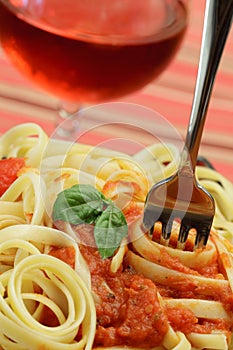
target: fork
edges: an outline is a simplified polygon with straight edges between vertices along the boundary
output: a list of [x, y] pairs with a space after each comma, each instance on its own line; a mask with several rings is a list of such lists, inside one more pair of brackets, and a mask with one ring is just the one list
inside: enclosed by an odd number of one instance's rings
[[168, 245], [171, 234], [174, 221], [178, 219], [180, 223], [180, 227], [178, 236], [177, 247], [183, 250], [189, 234], [190, 229], [195, 229], [196, 233], [194, 249], [203, 247], [207, 244], [215, 212], [215, 205], [213, 197], [198, 183], [195, 177], [195, 168], [209, 102], [218, 66], [220, 61], [231, 24], [233, 12], [233, 0], [207, 0], [205, 10], [204, 23], [201, 47], [197, 78], [191, 112], [184, 147], [181, 153], [180, 160], [177, 172], [168, 178], [153, 185], [149, 192], [146, 199], [143, 217], [143, 225], [146, 230], [153, 232], [155, 222], [161, 222], [162, 226], [162, 232], [160, 240], [161, 244]]

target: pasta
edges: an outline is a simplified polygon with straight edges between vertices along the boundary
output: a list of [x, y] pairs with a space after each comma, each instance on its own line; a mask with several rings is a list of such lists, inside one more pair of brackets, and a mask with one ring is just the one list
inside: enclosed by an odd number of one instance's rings
[[[91, 349], [93, 339], [95, 332], [95, 310], [92, 297], [88, 286], [76, 271], [86, 269], [79, 252], [77, 245], [60, 232], [50, 228], [26, 224], [16, 227], [12, 226], [2, 229], [0, 237], [0, 255], [1, 267], [0, 284], [1, 288], [0, 305], [1, 312], [0, 317], [1, 326], [0, 337], [0, 343], [3, 349], [84, 349]], [[54, 257], [44, 253], [45, 248], [50, 245], [74, 247], [75, 253], [75, 265], [74, 269]], [[40, 317], [43, 312], [43, 305], [56, 314], [60, 324], [56, 327], [48, 327], [40, 323]], [[73, 341], [82, 325], [82, 335], [78, 341]], [[35, 293], [35, 285], [40, 289], [40, 293]]]
[[[172, 145], [155, 144], [140, 151], [132, 156], [116, 151], [81, 144], [50, 140], [37, 124], [28, 123], [14, 127], [0, 137], [0, 155], [1, 159], [22, 158], [26, 161], [0, 198], [0, 349], [8, 350], [87, 349], [106, 349], [201, 350], [207, 349], [232, 350], [233, 314], [233, 185], [225, 178], [214, 170], [199, 166], [196, 171], [199, 181], [213, 195], [216, 205], [216, 212], [210, 238], [205, 249], [192, 250], [195, 234], [194, 229], [191, 233], [184, 250], [175, 249], [180, 223], [174, 223], [169, 246], [160, 245], [161, 225], [157, 222], [153, 233], [144, 232], [141, 223], [141, 216], [147, 192], [153, 183], [172, 174], [176, 169], [180, 152]], [[74, 216], [65, 205], [55, 217], [54, 212], [58, 198], [73, 203], [73, 192], [82, 189], [86, 189], [84, 194], [95, 200], [95, 208], [88, 208], [88, 222], [79, 224], [61, 218]], [[118, 236], [127, 222], [127, 235], [123, 237], [112, 255], [103, 259], [95, 229], [106, 236], [106, 226], [101, 226], [107, 219], [100, 216], [108, 211], [117, 219], [108, 222], [113, 236]], [[5, 178], [1, 173], [0, 164], [0, 187]], [[83, 203], [81, 216], [86, 210]], [[105, 207], [99, 211], [98, 206]]]

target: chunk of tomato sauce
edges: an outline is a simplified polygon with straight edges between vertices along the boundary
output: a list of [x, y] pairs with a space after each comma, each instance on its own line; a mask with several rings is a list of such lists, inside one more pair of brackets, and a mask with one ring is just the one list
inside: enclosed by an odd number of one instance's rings
[[[194, 284], [187, 278], [177, 284], [177, 279], [174, 278], [173, 280], [169, 280], [167, 285], [157, 285], [160, 295], [164, 297], [179, 299], [196, 299], [220, 301], [228, 312], [232, 313], [233, 309], [233, 296], [230, 287], [217, 288], [209, 286], [198, 286]], [[216, 319], [211, 320], [203, 319], [198, 319], [190, 309], [183, 307], [173, 307], [165, 306], [164, 311], [170, 324], [175, 331], [180, 331], [186, 334], [193, 333], [209, 334], [213, 331], [219, 330], [229, 335], [233, 325], [232, 320]]]
[[222, 319], [204, 320], [206, 319], [198, 320], [198, 319], [191, 310], [181, 307], [170, 307], [165, 307], [165, 312], [167, 315], [170, 324], [175, 331], [180, 331], [186, 334], [188, 334], [192, 332], [197, 333], [206, 334], [210, 334], [212, 331], [217, 330], [224, 332], [229, 332], [231, 325], [229, 321]]
[[[80, 249], [89, 266], [92, 278], [92, 289], [95, 296], [97, 319], [95, 342], [94, 346], [109, 346], [126, 345], [130, 346], [150, 348], [161, 344], [168, 329], [168, 321], [166, 316], [162, 311], [157, 296], [157, 291], [156, 287], [152, 281], [136, 274], [129, 269], [126, 269], [113, 274], [110, 273], [110, 260], [101, 258], [96, 248], [84, 246], [80, 246]], [[58, 248], [60, 247], [51, 247], [49, 254], [56, 257], [73, 266], [75, 253], [73, 247]], [[41, 316], [40, 322], [45, 325], [54, 327], [58, 325], [56, 317], [46, 306]]]
[[157, 295], [157, 289], [154, 283], [150, 280], [134, 273], [130, 269], [126, 269], [113, 274], [110, 273], [110, 259], [103, 260], [95, 248], [81, 246], [80, 249], [82, 254], [89, 265], [92, 278], [92, 289], [95, 296], [97, 317], [97, 324], [95, 340], [95, 346], [104, 346], [106, 347], [124, 345], [138, 347], [145, 347], [149, 348], [161, 344], [168, 329], [168, 323], [166, 315], [162, 312]]
[[25, 165], [25, 159], [23, 158], [15, 158], [11, 157], [13, 158], [0, 159], [0, 195], [1, 197], [4, 193], [16, 179], [17, 179], [19, 170], [23, 168]]
[[132, 201], [125, 209], [124, 207], [122, 211], [124, 215], [128, 225], [129, 225], [135, 222], [142, 214], [142, 207], [136, 202]]
[[75, 265], [75, 251], [74, 247], [70, 246], [66, 247], [57, 247], [51, 246], [50, 250], [49, 251], [49, 255], [53, 256], [65, 262], [69, 265], [74, 269]]
[[199, 285], [195, 283], [188, 278], [179, 279], [179, 281], [175, 278], [169, 277], [167, 280], [167, 285], [162, 285], [158, 284], [157, 287], [161, 295], [166, 298], [173, 298], [178, 299], [182, 298], [193, 299], [212, 300], [221, 302], [227, 312], [233, 312], [233, 294], [231, 290], [230, 286], [209, 285], [201, 284]]

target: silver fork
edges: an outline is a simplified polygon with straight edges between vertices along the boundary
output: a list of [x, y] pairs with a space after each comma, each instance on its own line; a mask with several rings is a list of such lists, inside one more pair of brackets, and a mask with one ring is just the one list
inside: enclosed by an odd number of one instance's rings
[[191, 113], [184, 148], [181, 155], [177, 173], [170, 177], [161, 181], [153, 186], [148, 193], [145, 205], [143, 220], [143, 224], [147, 230], [153, 231], [155, 223], [159, 221], [162, 223], [162, 234], [160, 242], [168, 246], [173, 223], [177, 218], [181, 221], [177, 247], [183, 249], [191, 228], [196, 229], [196, 235], [194, 248], [205, 246], [208, 240], [215, 212], [215, 205], [212, 196], [202, 187], [198, 183], [195, 177], [195, 170], [198, 152], [200, 144], [210, 98], [217, 70], [231, 25], [233, 12], [233, 0], [207, 0], [206, 5], [200, 57], [196, 84]]

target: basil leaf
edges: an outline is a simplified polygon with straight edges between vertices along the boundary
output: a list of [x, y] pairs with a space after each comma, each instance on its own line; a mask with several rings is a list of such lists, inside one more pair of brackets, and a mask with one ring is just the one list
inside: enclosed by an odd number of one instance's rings
[[104, 259], [109, 257], [113, 255], [115, 251], [119, 246], [123, 238], [127, 235], [128, 231], [127, 223], [125, 218], [123, 214], [118, 207], [115, 206], [113, 202], [108, 205], [101, 215], [97, 218], [94, 230], [95, 241], [101, 256]]
[[84, 184], [78, 184], [59, 193], [53, 207], [53, 211], [52, 216], [54, 221], [61, 220], [76, 225], [83, 223], [91, 224], [95, 222], [96, 218], [101, 214], [104, 208], [109, 201], [105, 199], [102, 193], [95, 189], [93, 186]]
[[99, 191], [90, 185], [78, 184], [59, 193], [53, 207], [53, 211], [52, 216], [54, 221], [61, 220], [76, 225], [84, 223], [89, 224], [95, 224], [94, 231], [94, 235], [97, 247], [102, 258], [104, 259], [112, 256], [121, 243], [123, 237], [127, 236], [128, 230], [126, 219], [121, 211], [112, 201], [108, 199]]

